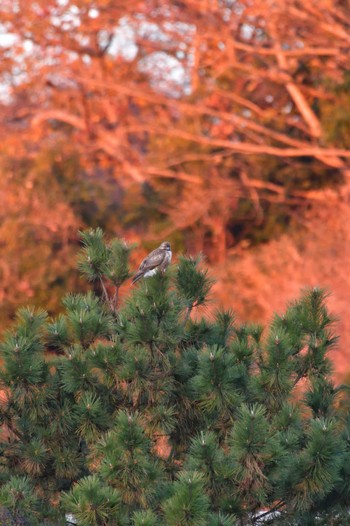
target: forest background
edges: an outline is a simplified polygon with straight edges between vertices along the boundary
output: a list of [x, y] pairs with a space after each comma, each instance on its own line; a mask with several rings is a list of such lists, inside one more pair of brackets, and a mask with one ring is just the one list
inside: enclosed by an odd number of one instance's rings
[[340, 345], [335, 355], [335, 370], [340, 374], [348, 370], [350, 342], [349, 308], [350, 280], [349, 182], [350, 170], [350, 3], [346, 0], [239, 0], [125, 1], [113, 0], [2, 0], [0, 7], [0, 248], [0, 331], [7, 327], [18, 306], [29, 303], [46, 307], [53, 315], [61, 310], [61, 298], [66, 290], [84, 290], [75, 267], [79, 229], [101, 226], [108, 236], [119, 236], [139, 245], [133, 256], [135, 268], [145, 254], [167, 238], [176, 254], [203, 252], [217, 279], [214, 294], [222, 305], [232, 307], [242, 319], [265, 322], [306, 286], [320, 285], [331, 290], [330, 308], [339, 318]]

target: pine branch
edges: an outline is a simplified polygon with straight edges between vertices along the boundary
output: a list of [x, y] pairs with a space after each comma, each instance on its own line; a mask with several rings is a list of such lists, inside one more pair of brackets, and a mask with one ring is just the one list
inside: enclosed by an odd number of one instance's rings
[[184, 318], [183, 327], [185, 327], [189, 318], [190, 318], [191, 313], [195, 305], [193, 303], [187, 307], [186, 312]]
[[24, 435], [21, 434], [13, 425], [12, 421], [8, 418], [6, 418], [5, 421], [5, 423], [8, 428], [20, 441], [24, 441]]
[[103, 296], [106, 304], [110, 306], [110, 299], [107, 292], [104, 282], [102, 277], [100, 275], [99, 279], [103, 293]]
[[116, 286], [115, 289], [115, 291], [112, 300], [112, 310], [114, 314], [116, 314], [118, 310], [119, 296], [119, 292], [120, 286]]
[[281, 508], [285, 506], [285, 502], [281, 500], [268, 510], [264, 512], [259, 514], [256, 518], [253, 519], [254, 525], [257, 521], [259, 525], [262, 520], [265, 523], [272, 523], [275, 521], [275, 517], [273, 517], [267, 522], [263, 519], [271, 514], [274, 514], [275, 512], [280, 510]]

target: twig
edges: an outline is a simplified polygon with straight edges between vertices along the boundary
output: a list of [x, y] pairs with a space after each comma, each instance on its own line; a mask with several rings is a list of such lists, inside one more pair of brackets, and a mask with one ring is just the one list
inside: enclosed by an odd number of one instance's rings
[[116, 286], [114, 295], [112, 300], [112, 304], [111, 307], [114, 314], [116, 314], [118, 309], [119, 295], [119, 286]]
[[10, 417], [5, 417], [4, 422], [7, 427], [19, 440], [24, 441], [24, 436], [18, 431], [14, 428], [11, 419], [10, 421]]
[[188, 306], [187, 309], [184, 319], [183, 327], [185, 327], [188, 320], [192, 311], [194, 306], [196, 305], [192, 304]]
[[101, 286], [103, 293], [104, 299], [107, 304], [110, 304], [110, 300], [104, 283], [102, 277], [99, 278]]
[[274, 506], [270, 509], [265, 512], [264, 512], [258, 516], [253, 518], [254, 523], [255, 525], [256, 521], [260, 521], [265, 517], [266, 517], [270, 514], [272, 514], [279, 510], [279, 509], [285, 505], [284, 501], [281, 500]]

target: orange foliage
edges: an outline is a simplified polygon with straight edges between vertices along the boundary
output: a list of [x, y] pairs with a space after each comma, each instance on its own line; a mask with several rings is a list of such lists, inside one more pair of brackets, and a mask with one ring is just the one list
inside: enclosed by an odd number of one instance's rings
[[350, 277], [349, 273], [350, 251], [350, 233], [348, 225], [350, 221], [349, 196], [347, 191], [341, 196], [329, 191], [324, 194], [325, 201], [312, 207], [303, 218], [303, 224], [295, 223], [293, 229], [279, 238], [254, 249], [238, 247], [231, 251], [225, 263], [216, 267], [215, 272], [218, 280], [214, 288], [214, 295], [221, 304], [234, 310], [241, 320], [267, 323], [271, 321], [274, 312], [283, 313], [288, 301], [294, 301], [299, 295], [301, 289], [315, 286], [325, 288], [330, 294], [327, 303], [332, 313], [337, 318], [336, 333], [340, 335], [339, 343], [332, 355], [335, 371], [338, 378], [349, 372], [350, 354], [350, 327], [348, 322], [350, 311], [349, 301], [350, 293]]
[[220, 164], [229, 156], [270, 155], [285, 158], [313, 157], [329, 167], [347, 168], [350, 151], [324, 143], [324, 125], [314, 108], [324, 99], [332, 97], [324, 81], [341, 82], [349, 60], [348, 10], [338, 1], [314, 0], [302, 6], [297, 0], [241, 2], [238, 7], [231, 1], [216, 2], [189, 0], [164, 4], [154, 0], [143, 2], [75, 1], [39, 0], [35, 3], [4, 1], [1, 7], [2, 19], [6, 21], [6, 30], [17, 38], [5, 51], [6, 60], [2, 67], [4, 80], [17, 68], [20, 80], [14, 81], [13, 94], [18, 103], [13, 118], [27, 124], [38, 137], [45, 136], [64, 123], [70, 130], [71, 137], [88, 157], [101, 151], [113, 164], [115, 175], [125, 182], [129, 178], [137, 182], [171, 179], [190, 185], [198, 182], [198, 156], [204, 155], [205, 176], [212, 177], [211, 167]]

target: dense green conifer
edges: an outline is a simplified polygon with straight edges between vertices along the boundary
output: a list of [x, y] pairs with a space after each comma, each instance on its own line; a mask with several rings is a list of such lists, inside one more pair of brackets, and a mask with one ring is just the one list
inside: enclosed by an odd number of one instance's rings
[[269, 328], [235, 323], [233, 313], [224, 311], [205, 318], [198, 308], [207, 303], [212, 281], [199, 259], [181, 257], [167, 272], [139, 282], [121, 306], [119, 300], [119, 289], [130, 276], [129, 263], [130, 247], [118, 239], [107, 243], [101, 229], [83, 233], [79, 269], [95, 288], [87, 294], [68, 294], [63, 300], [64, 313], [51, 320], [44, 311], [21, 308], [14, 327], [5, 334], [1, 347], [1, 370], [0, 505], [4, 524], [63, 525], [66, 514], [80, 526], [242, 526], [265, 523], [291, 525], [332, 524], [347, 524], [350, 499], [350, 422], [347, 389], [333, 384], [329, 354], [336, 341], [332, 331], [333, 320], [326, 307], [324, 290], [316, 289], [305, 291], [300, 299], [289, 306], [284, 315], [276, 315]]

